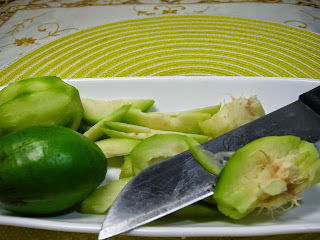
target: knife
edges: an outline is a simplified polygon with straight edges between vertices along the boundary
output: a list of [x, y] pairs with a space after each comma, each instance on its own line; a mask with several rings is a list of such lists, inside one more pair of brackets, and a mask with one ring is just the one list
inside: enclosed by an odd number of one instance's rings
[[[194, 159], [189, 151], [186, 151], [149, 167], [138, 174], [128, 183], [120, 193], [109, 210], [103, 223], [99, 236], [99, 240], [105, 239], [128, 231], [155, 220], [203, 199], [209, 196], [213, 195], [215, 185], [217, 181], [217, 177], [208, 172]], [[227, 133], [202, 144], [204, 149], [213, 153], [224, 152], [232, 152], [237, 150], [253, 140], [267, 136], [273, 136], [294, 135], [299, 137], [303, 140], [314, 143], [319, 152], [320, 150], [320, 86], [315, 88], [299, 96], [298, 100], [284, 107]]]

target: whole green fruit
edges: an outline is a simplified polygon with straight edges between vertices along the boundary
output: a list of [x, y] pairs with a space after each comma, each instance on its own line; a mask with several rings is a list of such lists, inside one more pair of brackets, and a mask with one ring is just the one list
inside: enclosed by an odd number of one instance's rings
[[5, 135], [11, 132], [28, 126], [39, 125], [60, 125], [68, 127], [77, 131], [81, 121], [83, 112], [83, 108], [78, 90], [74, 87], [66, 83], [59, 78], [54, 76], [45, 76], [41, 77], [30, 78], [11, 83], [6, 87], [0, 91], [0, 137]]
[[107, 170], [107, 161], [103, 153], [97, 145], [79, 133], [66, 127], [55, 125], [44, 126], [31, 126], [11, 133], [0, 139], [0, 207], [16, 213], [31, 215], [40, 215], [56, 213], [68, 209], [82, 201], [86, 196], [101, 184], [105, 177]]

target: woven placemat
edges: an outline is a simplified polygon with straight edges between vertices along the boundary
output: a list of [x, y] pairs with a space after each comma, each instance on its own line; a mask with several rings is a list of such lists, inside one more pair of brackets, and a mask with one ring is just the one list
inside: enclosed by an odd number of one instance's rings
[[2, 85], [12, 81], [33, 76], [54, 75], [65, 78], [112, 77], [143, 76], [205, 75], [234, 76], [294, 77], [307, 78], [320, 78], [320, 35], [294, 27], [271, 22], [233, 17], [217, 16], [195, 16], [191, 15], [181, 16], [174, 16], [158, 17], [130, 20], [112, 23], [95, 27], [66, 36], [51, 42], [27, 54], [8, 66], [0, 72]]

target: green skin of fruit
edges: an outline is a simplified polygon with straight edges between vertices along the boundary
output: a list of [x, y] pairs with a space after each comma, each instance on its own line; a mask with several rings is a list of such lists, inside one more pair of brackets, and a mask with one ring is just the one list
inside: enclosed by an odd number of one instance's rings
[[219, 176], [214, 192], [214, 197], [221, 212], [230, 217], [235, 219], [239, 219], [244, 217], [255, 209], [265, 209], [272, 210], [280, 207], [289, 202], [296, 204], [298, 199], [305, 190], [317, 184], [320, 180], [320, 165], [319, 154], [314, 145], [294, 136], [272, 136], [258, 139], [248, 144], [235, 152], [229, 160]]
[[78, 90], [72, 86], [62, 81], [60, 78], [52, 76], [45, 76], [26, 79], [15, 82], [2, 89], [0, 93], [0, 137], [5, 135], [13, 131], [29, 126], [45, 124], [48, 125], [60, 125], [68, 127], [77, 131], [81, 121], [83, 109]]
[[33, 126], [16, 131], [7, 135], [0, 140], [0, 206], [10, 211], [26, 215], [43, 215], [55, 213], [68, 209], [80, 202], [104, 180], [107, 169], [107, 161], [103, 153], [97, 145], [79, 133], [65, 127], [54, 125], [48, 126]]

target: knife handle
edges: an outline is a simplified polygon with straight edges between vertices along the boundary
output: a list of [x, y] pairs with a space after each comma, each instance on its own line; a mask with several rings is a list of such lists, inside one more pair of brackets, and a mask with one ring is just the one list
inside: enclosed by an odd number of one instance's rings
[[301, 101], [308, 106], [319, 115], [320, 115], [320, 86], [317, 87], [299, 96], [299, 100]]

